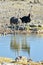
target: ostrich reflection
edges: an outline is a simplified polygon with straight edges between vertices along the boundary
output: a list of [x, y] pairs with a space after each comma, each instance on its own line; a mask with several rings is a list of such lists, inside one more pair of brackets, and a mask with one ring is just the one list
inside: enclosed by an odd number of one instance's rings
[[11, 50], [16, 51], [18, 56], [19, 56], [21, 50], [24, 52], [28, 53], [30, 56], [30, 46], [28, 42], [27, 41], [27, 37], [24, 35], [19, 35], [21, 36], [14, 35], [11, 39], [11, 41], [10, 46]]

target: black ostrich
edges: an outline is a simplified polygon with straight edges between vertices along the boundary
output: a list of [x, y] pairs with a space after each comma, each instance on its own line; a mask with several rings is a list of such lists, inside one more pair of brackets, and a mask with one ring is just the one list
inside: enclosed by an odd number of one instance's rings
[[22, 22], [23, 23], [27, 23], [31, 21], [30, 14], [28, 16], [24, 16], [21, 18], [20, 18]]
[[10, 19], [10, 24], [18, 24], [18, 18], [12, 17]]

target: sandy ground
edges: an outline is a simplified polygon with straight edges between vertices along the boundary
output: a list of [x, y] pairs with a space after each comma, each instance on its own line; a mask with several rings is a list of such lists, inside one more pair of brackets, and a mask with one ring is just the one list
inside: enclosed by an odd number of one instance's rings
[[[30, 22], [36, 23], [41, 22], [42, 25], [43, 23], [43, 0], [40, 0], [40, 3], [33, 3], [35, 2], [30, 3], [29, 1], [23, 1], [25, 2], [19, 1], [0, 1], [0, 33], [1, 33], [5, 32], [6, 34], [6, 30], [8, 34], [8, 30], [10, 34], [10, 32], [14, 33], [9, 29], [5, 29], [5, 25], [7, 24], [10, 25], [10, 18], [14, 16], [15, 17], [19, 18], [23, 16], [27, 16], [30, 12], [32, 21]], [[32, 1], [33, 1], [34, 0], [32, 0]], [[24, 31], [23, 32], [24, 34]], [[26, 32], [25, 31], [25, 33], [26, 33]]]
[[0, 25], [1, 23], [5, 25], [6, 23], [9, 24], [10, 23], [10, 19], [12, 16], [19, 17], [17, 18], [24, 16], [25, 15], [29, 15], [27, 14], [31, 13], [31, 19], [35, 21], [38, 20], [36, 21], [41, 21], [42, 23], [43, 19], [43, 6], [42, 2], [40, 3], [35, 4], [33, 3], [26, 2], [16, 1], [18, 2], [14, 1], [15, 2], [9, 1], [7, 1], [3, 2], [5, 1], [0, 1]]

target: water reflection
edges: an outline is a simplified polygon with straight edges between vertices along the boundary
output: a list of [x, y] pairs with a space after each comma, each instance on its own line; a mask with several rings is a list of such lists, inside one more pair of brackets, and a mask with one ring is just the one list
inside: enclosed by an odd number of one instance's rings
[[30, 56], [30, 46], [28, 42], [27, 43], [27, 39], [26, 36], [22, 35], [21, 36], [17, 35], [13, 35], [15, 36], [12, 36], [10, 46], [11, 50], [16, 51], [19, 56], [19, 52], [22, 50], [24, 52], [28, 53]]
[[[19, 34], [15, 34], [17, 35], [12, 35], [0, 36], [0, 57], [6, 57], [15, 59], [18, 55], [21, 56], [27, 56], [25, 57], [30, 58], [34, 61], [42, 61], [43, 59], [43, 50], [42, 52], [43, 46], [43, 35], [42, 34], [38, 35], [37, 33], [37, 35], [33, 34], [30, 35], [26, 34], [28, 35]], [[7, 52], [6, 53], [6, 51], [7, 51]], [[3, 55], [3, 53], [4, 53], [4, 54]]]

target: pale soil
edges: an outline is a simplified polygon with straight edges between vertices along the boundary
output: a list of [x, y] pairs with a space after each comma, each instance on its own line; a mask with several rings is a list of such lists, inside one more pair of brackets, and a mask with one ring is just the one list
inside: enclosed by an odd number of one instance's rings
[[[0, 1], [0, 33], [1, 33], [5, 32], [5, 34], [7, 30], [7, 34], [9, 32], [10, 34], [10, 32], [14, 33], [9, 29], [5, 29], [5, 25], [7, 24], [10, 25], [10, 18], [14, 16], [18, 18], [19, 18], [26, 15], [27, 16], [30, 12], [32, 21], [30, 22], [36, 22], [34, 23], [41, 22], [42, 25], [43, 23], [43, 0], [41, 0], [40, 3], [34, 4], [36, 3], [29, 3], [29, 1], [25, 2], [27, 1], [24, 2], [20, 1], [15, 2], [17, 1], [12, 2], [14, 1], [7, 1], [3, 2], [5, 1]], [[32, 6], [32, 7], [31, 8], [31, 6]], [[3, 27], [2, 28], [2, 26], [3, 26]], [[26, 32], [25, 31], [25, 33], [26, 33]]]
[[[8, 1], [2, 2], [0, 0], [0, 25], [1, 23], [6, 24], [6, 23], [9, 24], [10, 20], [11, 17], [14, 16], [19, 18], [20, 17], [25, 16], [23, 15], [28, 15], [30, 12], [31, 14], [32, 21], [33, 20], [37, 21], [35, 20], [41, 20], [42, 23], [43, 19], [43, 4], [38, 3], [36, 4], [32, 3], [30, 4], [29, 2], [25, 2], [17, 1], [18, 2], [14, 1], [15, 2], [10, 1], [6, 2]], [[31, 6], [32, 6], [32, 7], [31, 8]]]

